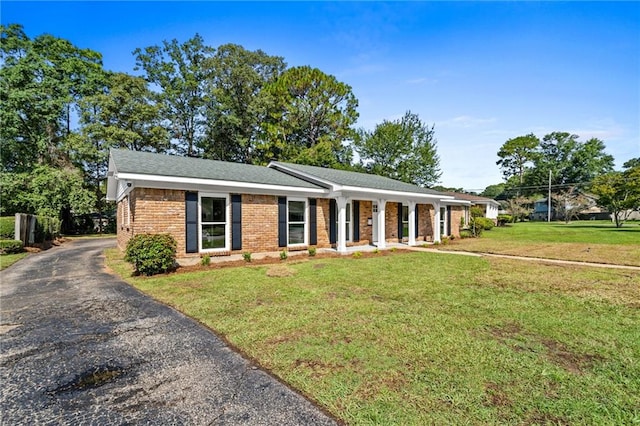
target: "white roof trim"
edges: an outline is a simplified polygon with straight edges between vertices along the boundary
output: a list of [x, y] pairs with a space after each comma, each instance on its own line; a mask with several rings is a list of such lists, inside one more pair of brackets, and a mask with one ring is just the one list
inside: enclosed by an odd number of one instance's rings
[[292, 175], [299, 178], [301, 177], [310, 181], [317, 184], [326, 186], [331, 188], [335, 191], [338, 186], [333, 182], [316, 177], [318, 176], [307, 174], [309, 173], [299, 171], [299, 170], [287, 167], [279, 163], [270, 162], [267, 166], [269, 168], [273, 168], [280, 171], [284, 170], [288, 172]]
[[114, 177], [118, 180], [176, 183], [191, 185], [219, 186], [243, 189], [296, 192], [319, 194], [327, 194], [328, 190], [321, 188], [314, 188], [267, 184], [209, 179], [193, 178], [166, 176], [126, 173], [116, 173]]
[[393, 198], [403, 198], [437, 200], [446, 201], [455, 199], [454, 197], [435, 194], [431, 194], [416, 192], [396, 191], [379, 189], [348, 186], [337, 186], [336, 191], [368, 193], [370, 194], [387, 195]]

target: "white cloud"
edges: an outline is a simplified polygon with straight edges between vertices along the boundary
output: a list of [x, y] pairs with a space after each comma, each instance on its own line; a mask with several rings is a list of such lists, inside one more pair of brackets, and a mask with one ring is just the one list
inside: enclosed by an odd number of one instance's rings
[[495, 122], [498, 121], [494, 118], [482, 118], [465, 115], [461, 115], [453, 118], [438, 122], [436, 122], [436, 126], [443, 127], [468, 128], [475, 127]]
[[419, 77], [421, 78], [417, 78], [405, 80], [405, 83], [411, 85], [432, 84], [436, 83], [439, 81], [437, 79], [424, 77]]

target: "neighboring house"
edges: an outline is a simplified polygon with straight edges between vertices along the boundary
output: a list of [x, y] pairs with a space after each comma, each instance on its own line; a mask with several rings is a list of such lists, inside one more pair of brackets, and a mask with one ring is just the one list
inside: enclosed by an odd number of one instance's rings
[[471, 203], [443, 193], [379, 176], [310, 166], [273, 162], [267, 167], [124, 150], [111, 150], [109, 163], [107, 199], [117, 202], [117, 244], [122, 250], [133, 235], [148, 233], [169, 233], [177, 240], [177, 258], [204, 255], [228, 255], [232, 253], [302, 250], [312, 246], [322, 248], [334, 247], [338, 252], [345, 252], [348, 246], [373, 244], [381, 248], [391, 241], [413, 245], [427, 241], [436, 242], [446, 235], [459, 236], [460, 218]]
[[[547, 220], [549, 214], [548, 207], [547, 198], [543, 198], [534, 201], [534, 207], [533, 211], [530, 216], [531, 220]], [[551, 211], [551, 220], [556, 220], [556, 211], [552, 202]]]
[[[572, 214], [572, 217], [576, 217], [580, 220], [608, 220], [612, 217], [610, 213], [597, 205], [597, 198], [592, 194], [582, 193], [583, 200], [585, 204], [581, 206], [576, 204], [572, 205], [570, 200], [562, 202], [562, 200], [555, 202], [552, 198], [551, 213], [551, 220], [564, 220], [565, 210], [576, 210], [580, 207], [580, 210]], [[547, 198], [542, 198], [534, 202], [534, 209], [530, 217], [533, 220], [548, 220], [549, 210]]]
[[[453, 192], [448, 192], [445, 194], [453, 196], [457, 199], [469, 201], [471, 204], [471, 206], [477, 206], [482, 208], [484, 213], [484, 217], [491, 219], [497, 223], [497, 218], [499, 213], [500, 205], [497, 201], [493, 199], [472, 194], [461, 193]], [[465, 218], [465, 223], [469, 223], [469, 211], [467, 210]]]

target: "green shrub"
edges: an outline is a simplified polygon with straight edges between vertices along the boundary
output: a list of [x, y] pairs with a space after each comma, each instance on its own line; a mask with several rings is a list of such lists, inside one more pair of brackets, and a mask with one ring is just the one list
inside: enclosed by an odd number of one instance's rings
[[252, 256], [251, 252], [244, 252], [242, 256], [243, 256], [243, 259], [247, 262], [251, 262], [252, 260]]
[[280, 252], [280, 259], [282, 260], [286, 260], [288, 258], [288, 254], [286, 250], [284, 250]]
[[0, 239], [6, 239], [13, 240], [15, 237], [15, 216], [7, 216], [5, 217], [0, 217]]
[[316, 247], [310, 247], [308, 250], [309, 257], [310, 256], [312, 257], [315, 256], [317, 251]]
[[505, 214], [499, 214], [497, 218], [497, 226], [504, 226], [509, 223], [511, 223], [513, 222], [513, 218], [511, 215]]
[[24, 251], [23, 242], [19, 240], [5, 239], [1, 239], [0, 242], [0, 254], [11, 254], [20, 253]]
[[177, 245], [175, 240], [170, 234], [140, 234], [131, 238], [127, 244], [125, 260], [134, 264], [135, 269], [137, 274], [143, 274], [148, 276], [169, 271], [175, 267], [176, 247]]
[[210, 255], [204, 255], [201, 259], [201, 265], [204, 266], [209, 266], [211, 262], [211, 258]]
[[466, 229], [460, 231], [460, 237], [461, 239], [472, 238], [473, 236], [473, 234], [471, 230]]
[[352, 256], [355, 258], [359, 258], [362, 257], [362, 253], [359, 251], [355, 251], [357, 252], [354, 252]]
[[40, 216], [36, 216], [35, 235], [35, 241], [38, 242], [51, 241], [55, 239], [60, 236], [61, 228], [61, 223], [60, 219], [52, 217]]
[[483, 218], [476, 218], [476, 219], [481, 225], [484, 230], [491, 230], [495, 225], [494, 221], [492, 219], [481, 217]]

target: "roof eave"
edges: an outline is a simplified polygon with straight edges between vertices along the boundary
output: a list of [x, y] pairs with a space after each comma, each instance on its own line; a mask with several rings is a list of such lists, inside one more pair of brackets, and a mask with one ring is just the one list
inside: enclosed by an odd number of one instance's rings
[[246, 182], [196, 178], [154, 175], [127, 173], [120, 173], [115, 175], [115, 178], [119, 180], [154, 182], [161, 183], [182, 184], [186, 187], [194, 186], [221, 187], [234, 189], [240, 192], [245, 191], [249, 191], [253, 192], [258, 191], [299, 193], [325, 195], [328, 191], [323, 188], [297, 187], [298, 186], [269, 184]]

